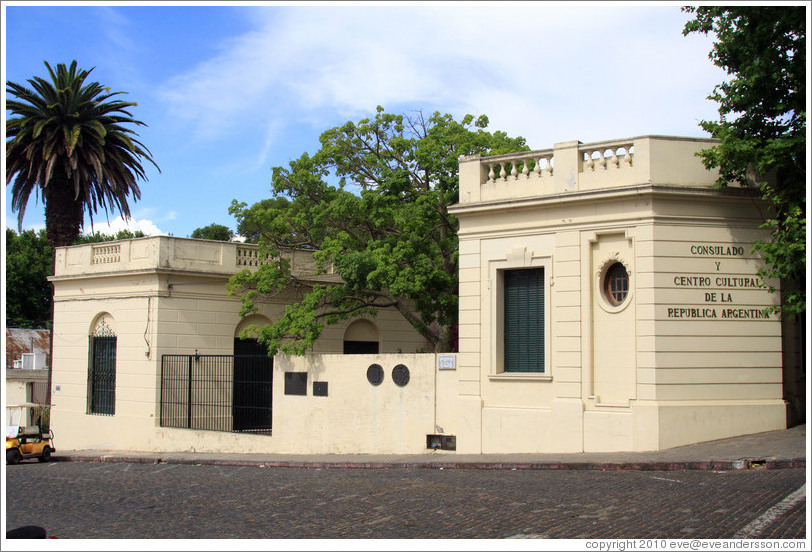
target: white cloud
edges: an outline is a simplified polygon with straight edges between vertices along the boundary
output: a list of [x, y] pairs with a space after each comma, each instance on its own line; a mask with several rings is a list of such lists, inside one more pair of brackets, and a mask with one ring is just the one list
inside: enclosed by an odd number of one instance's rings
[[[588, 131], [596, 140], [643, 133], [670, 133], [674, 127], [699, 135], [696, 120], [712, 116], [706, 97], [721, 75], [706, 58], [711, 42], [681, 36], [685, 19], [677, 6], [600, 6], [590, 3], [558, 6], [535, 2], [448, 6], [315, 6], [254, 9], [256, 29], [223, 45], [220, 55], [169, 81], [160, 93], [171, 105], [171, 114], [194, 126], [197, 138], [211, 139], [252, 126], [265, 126], [266, 139], [282, 127], [339, 115], [351, 118], [373, 112], [377, 104], [392, 110], [403, 107], [489, 115], [492, 128], [526, 136], [531, 147], [543, 148], [563, 140], [586, 138], [579, 134]], [[264, 160], [270, 143], [257, 143], [258, 159]], [[281, 121], [268, 133], [267, 120]]]
[[147, 219], [136, 220], [132, 218], [126, 219], [120, 216], [108, 222], [102, 223], [94, 223], [89, 229], [86, 227], [86, 234], [100, 233], [106, 235], [114, 235], [120, 231], [124, 230], [128, 230], [132, 232], [140, 231], [148, 236], [165, 234], [155, 225], [154, 221]]

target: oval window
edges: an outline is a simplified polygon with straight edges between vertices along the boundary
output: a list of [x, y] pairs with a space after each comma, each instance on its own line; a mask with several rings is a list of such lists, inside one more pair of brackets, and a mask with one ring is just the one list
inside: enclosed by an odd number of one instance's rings
[[604, 279], [604, 292], [607, 299], [612, 306], [617, 306], [623, 303], [627, 297], [629, 292], [629, 277], [625, 266], [621, 262], [616, 262], [607, 270]]

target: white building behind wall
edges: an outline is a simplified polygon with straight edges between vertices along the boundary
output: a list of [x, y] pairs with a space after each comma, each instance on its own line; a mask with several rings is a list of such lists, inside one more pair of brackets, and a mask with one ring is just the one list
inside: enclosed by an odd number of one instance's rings
[[[423, 453], [439, 434], [455, 437], [457, 453], [655, 450], [695, 442], [787, 427], [787, 404], [803, 411], [804, 383], [797, 367], [800, 348], [778, 318], [762, 311], [778, 299], [761, 286], [751, 244], [762, 236], [759, 208], [743, 189], [714, 190], [716, 175], [705, 170], [694, 153], [711, 143], [696, 139], [651, 136], [596, 144], [562, 143], [551, 149], [504, 156], [460, 159], [460, 203], [450, 210], [460, 219], [460, 349], [455, 355], [424, 354], [426, 343], [396, 311], [384, 311], [376, 318], [327, 328], [309, 356], [275, 356], [269, 390], [273, 431], [236, 433], [230, 420], [220, 432], [196, 428], [191, 398], [192, 384], [170, 393], [162, 376], [163, 359], [180, 354], [190, 366], [209, 355], [233, 355], [236, 339], [247, 325], [268, 323], [280, 315], [293, 296], [282, 293], [247, 320], [240, 320], [238, 299], [226, 297], [225, 282], [236, 271], [257, 266], [256, 250], [247, 245], [166, 237], [154, 237], [57, 249], [52, 423], [62, 448], [291, 453]], [[316, 282], [336, 281], [337, 275], [316, 275], [310, 254], [296, 253], [292, 269]], [[170, 427], [162, 416], [171, 393], [178, 395], [182, 423]], [[108, 392], [94, 394], [94, 369], [112, 360], [114, 380], [98, 384]], [[219, 388], [219, 399], [229, 409], [232, 390]]]

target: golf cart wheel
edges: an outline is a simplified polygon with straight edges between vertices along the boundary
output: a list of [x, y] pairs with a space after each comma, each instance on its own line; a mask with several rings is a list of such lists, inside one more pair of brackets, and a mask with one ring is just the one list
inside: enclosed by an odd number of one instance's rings
[[17, 464], [21, 461], [22, 457], [18, 449], [8, 449], [6, 456], [7, 464], [13, 464], [11, 465]]
[[38, 458], [39, 463], [40, 462], [49, 462], [51, 458], [51, 450], [48, 446], [44, 447], [41, 454]]

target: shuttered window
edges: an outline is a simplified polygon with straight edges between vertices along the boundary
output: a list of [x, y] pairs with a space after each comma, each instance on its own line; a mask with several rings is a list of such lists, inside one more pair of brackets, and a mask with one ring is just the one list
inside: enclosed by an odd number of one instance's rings
[[504, 272], [504, 372], [544, 372], [544, 334], [544, 268], [509, 270]]

